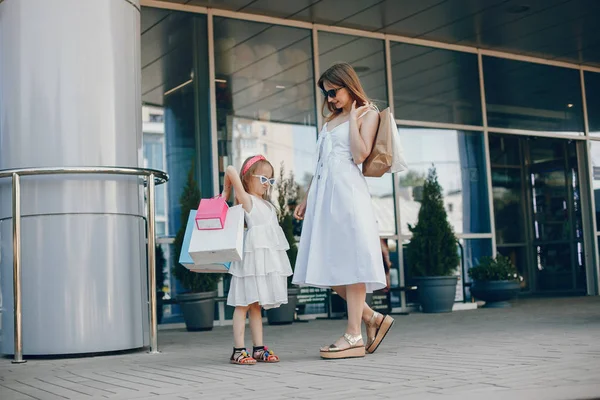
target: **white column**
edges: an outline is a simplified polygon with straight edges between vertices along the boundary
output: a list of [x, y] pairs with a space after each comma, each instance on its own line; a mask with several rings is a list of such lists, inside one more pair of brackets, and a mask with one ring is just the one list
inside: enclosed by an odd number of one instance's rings
[[[140, 15], [140, 0], [5, 0], [0, 3], [0, 169], [31, 167], [90, 166], [141, 166]], [[145, 271], [146, 258], [142, 195], [137, 179], [129, 177], [95, 176], [59, 176], [22, 178], [22, 244], [23, 350], [25, 355], [64, 354], [110, 351], [142, 347], [147, 340], [147, 306], [143, 301], [146, 290]], [[0, 182], [0, 287], [3, 303], [1, 353], [13, 353], [12, 320], [12, 247], [10, 181]]]

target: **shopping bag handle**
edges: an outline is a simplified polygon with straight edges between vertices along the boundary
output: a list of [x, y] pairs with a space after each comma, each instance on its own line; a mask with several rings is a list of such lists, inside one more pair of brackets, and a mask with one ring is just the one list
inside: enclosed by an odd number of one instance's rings
[[[219, 193], [219, 194], [213, 197], [213, 199], [223, 199], [223, 197], [221, 193]], [[228, 209], [231, 207], [229, 205], [226, 199], [225, 202], [225, 203]]]

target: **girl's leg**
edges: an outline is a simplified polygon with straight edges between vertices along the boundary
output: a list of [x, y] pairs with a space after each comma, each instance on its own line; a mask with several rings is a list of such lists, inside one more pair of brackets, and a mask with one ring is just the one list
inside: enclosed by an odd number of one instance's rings
[[248, 312], [249, 306], [239, 306], [235, 308], [233, 315], [233, 328], [234, 344], [234, 348], [245, 348], [244, 341], [246, 320], [246, 316]]
[[257, 302], [249, 306], [250, 327], [252, 335], [253, 347], [252, 355], [257, 361], [261, 362], [274, 363], [279, 362], [279, 357], [275, 355], [272, 351], [267, 349], [264, 345], [263, 339], [263, 335], [262, 312], [261, 307]]
[[256, 360], [252, 358], [245, 348], [244, 340], [245, 332], [246, 316], [248, 312], [248, 306], [237, 306], [234, 311], [233, 318], [233, 331], [234, 341], [233, 352], [229, 362], [235, 364], [248, 365], [252, 365], [256, 363]]
[[249, 313], [250, 327], [252, 336], [253, 346], [263, 346], [263, 329], [261, 307], [257, 302], [249, 306]]

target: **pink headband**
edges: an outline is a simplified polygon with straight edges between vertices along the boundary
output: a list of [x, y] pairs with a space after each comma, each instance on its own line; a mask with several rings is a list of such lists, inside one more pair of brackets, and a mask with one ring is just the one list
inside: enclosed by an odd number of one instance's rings
[[265, 157], [261, 155], [257, 155], [257, 156], [252, 157], [246, 164], [242, 172], [242, 175], [245, 175], [252, 165], [259, 161], [264, 160], [265, 160]]

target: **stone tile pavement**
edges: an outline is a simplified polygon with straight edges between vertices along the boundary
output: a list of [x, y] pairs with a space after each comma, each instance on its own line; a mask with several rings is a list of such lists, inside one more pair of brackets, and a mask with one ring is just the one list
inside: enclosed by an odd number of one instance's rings
[[345, 320], [320, 320], [275, 327], [265, 326], [266, 343], [282, 357], [282, 363], [274, 365], [238, 366], [228, 364], [231, 347], [231, 327], [215, 328], [212, 332], [192, 333], [181, 330], [159, 331], [160, 355], [149, 355], [142, 351], [101, 357], [31, 360], [25, 365], [12, 365], [9, 358], [0, 359], [0, 400], [60, 399], [162, 399], [275, 399], [462, 399], [524, 399], [565, 400], [600, 398], [600, 297], [540, 299], [518, 300], [511, 309], [482, 309], [439, 315], [414, 314], [396, 317], [394, 329], [377, 352], [363, 359], [324, 361], [318, 358], [318, 347], [334, 340], [342, 331]]

